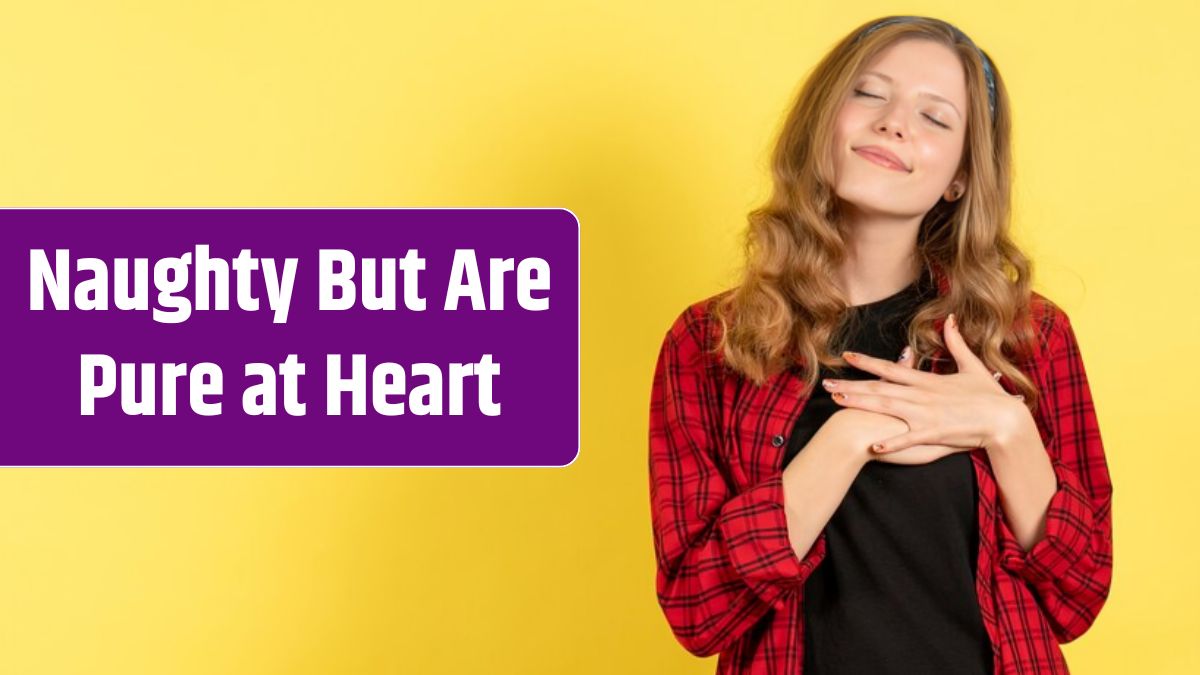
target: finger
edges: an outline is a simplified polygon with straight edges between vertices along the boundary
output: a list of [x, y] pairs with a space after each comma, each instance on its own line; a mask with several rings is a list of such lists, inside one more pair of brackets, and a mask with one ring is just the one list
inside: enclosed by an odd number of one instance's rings
[[841, 354], [848, 363], [856, 368], [872, 373], [892, 382], [912, 385], [929, 383], [930, 378], [939, 377], [889, 360], [882, 359], [855, 352], [845, 351]]
[[901, 450], [917, 445], [926, 444], [933, 444], [937, 439], [937, 433], [929, 428], [919, 430], [912, 430], [885, 440], [876, 443], [871, 446], [871, 450], [878, 454], [884, 454]]
[[937, 445], [918, 444], [904, 449], [904, 451], [897, 451], [886, 453], [872, 453], [871, 457], [873, 461], [878, 462], [899, 465], [921, 465], [940, 459], [954, 451], [947, 446]]
[[834, 401], [843, 406], [862, 409], [891, 415], [907, 422], [908, 418], [917, 412], [917, 404], [909, 401], [892, 397], [861, 393], [849, 395], [842, 392], [835, 392], [830, 396]]
[[984, 363], [972, 352], [959, 331], [955, 316], [951, 312], [944, 324], [944, 341], [947, 348], [955, 360], [958, 368], [958, 372], [979, 372], [991, 374]]
[[913, 402], [919, 402], [923, 400], [922, 391], [914, 387], [878, 379], [856, 380], [824, 378], [821, 383], [828, 392], [840, 392], [849, 396], [860, 395], [870, 395], [893, 398]]
[[962, 450], [963, 449], [952, 446], [937, 444], [916, 444], [902, 450], [885, 453], [872, 453], [872, 461], [900, 465], [912, 465], [927, 464]]

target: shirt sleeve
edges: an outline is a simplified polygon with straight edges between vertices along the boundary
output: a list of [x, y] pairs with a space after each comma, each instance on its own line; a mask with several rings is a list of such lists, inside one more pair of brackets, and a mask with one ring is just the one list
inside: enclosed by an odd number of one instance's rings
[[659, 353], [652, 386], [649, 431], [649, 483], [657, 567], [656, 584], [658, 601], [677, 640], [691, 653], [701, 656], [717, 654], [739, 638], [772, 609], [782, 608], [825, 555], [824, 532], [803, 559], [797, 556], [789, 540], [783, 498], [782, 477], [779, 473], [735, 494], [715, 458], [719, 435], [714, 424], [721, 419], [713, 373], [703, 352], [696, 323], [687, 320], [686, 313], [667, 334]]
[[1045, 535], [1027, 551], [1020, 545], [1002, 513], [999, 519], [1000, 565], [1027, 581], [1060, 644], [1078, 638], [1092, 625], [1110, 593], [1112, 571], [1111, 482], [1094, 407], [1078, 344], [1067, 315], [1058, 310], [1047, 344], [1047, 365], [1036, 419], [1057, 479], [1057, 489], [1047, 506]]

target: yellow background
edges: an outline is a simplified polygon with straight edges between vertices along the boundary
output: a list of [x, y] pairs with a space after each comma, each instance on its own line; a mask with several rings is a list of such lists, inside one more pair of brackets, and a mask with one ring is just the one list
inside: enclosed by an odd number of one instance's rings
[[993, 56], [1014, 97], [1019, 238], [1037, 261], [1038, 288], [1068, 309], [1085, 354], [1114, 482], [1115, 575], [1110, 600], [1092, 630], [1064, 649], [1076, 673], [1200, 673], [1197, 445], [1185, 426], [1195, 419], [1199, 320], [1193, 278], [1197, 244], [1199, 14], [1194, 3], [916, 2], [528, 2], [397, 3], [352, 1], [6, 2], [0, 12], [0, 206], [564, 206], [582, 220], [582, 452], [575, 464], [562, 469], [0, 469], [0, 673], [710, 673], [715, 666], [676, 645], [656, 602], [645, 460], [649, 388], [657, 347], [669, 323], [685, 305], [731, 284], [744, 215], [767, 195], [766, 161], [778, 124], [803, 76], [835, 40], [863, 20], [891, 13], [925, 13], [957, 23]]

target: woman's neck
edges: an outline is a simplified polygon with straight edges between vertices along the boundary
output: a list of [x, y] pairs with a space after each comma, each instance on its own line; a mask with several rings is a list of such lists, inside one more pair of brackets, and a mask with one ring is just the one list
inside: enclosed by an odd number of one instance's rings
[[923, 266], [916, 254], [916, 237], [920, 222], [920, 217], [906, 220], [859, 219], [846, 228], [846, 255], [836, 273], [836, 282], [846, 296], [850, 305], [863, 305], [892, 295], [919, 279]]

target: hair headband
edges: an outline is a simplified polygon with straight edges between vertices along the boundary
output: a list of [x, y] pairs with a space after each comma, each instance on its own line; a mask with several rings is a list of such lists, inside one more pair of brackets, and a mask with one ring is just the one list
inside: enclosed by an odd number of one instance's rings
[[[988, 89], [989, 109], [993, 123], [995, 120], [995, 84], [990, 60], [984, 52], [964, 33], [956, 27], [946, 22], [938, 20], [933, 20], [944, 24], [951, 29], [955, 36], [969, 44], [977, 51], [981, 59]], [[855, 39], [856, 41], [883, 26], [895, 23], [915, 22], [922, 21], [926, 22], [931, 21], [929, 17], [905, 15], [884, 18], [869, 26], [860, 33]]]

